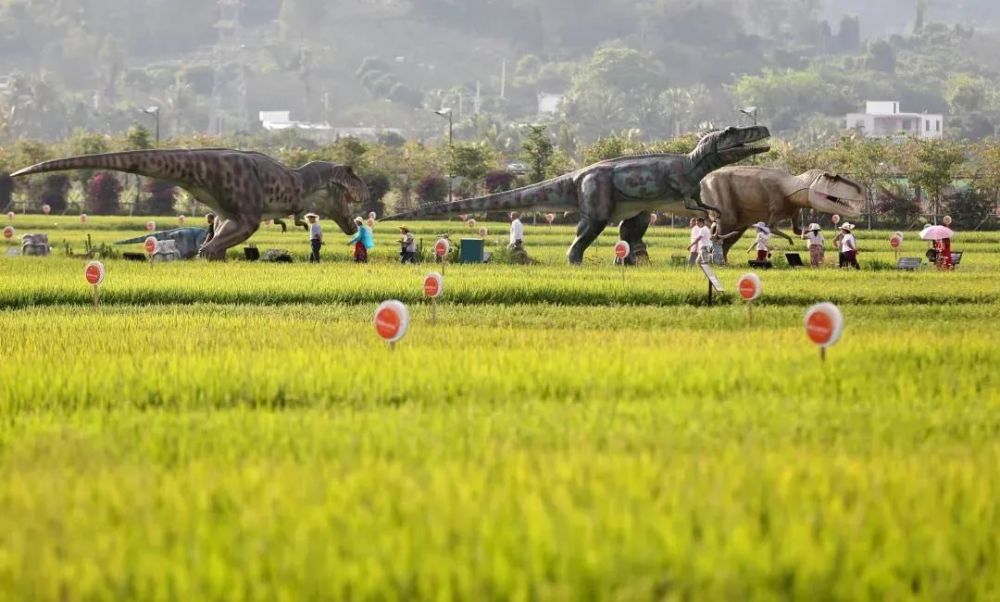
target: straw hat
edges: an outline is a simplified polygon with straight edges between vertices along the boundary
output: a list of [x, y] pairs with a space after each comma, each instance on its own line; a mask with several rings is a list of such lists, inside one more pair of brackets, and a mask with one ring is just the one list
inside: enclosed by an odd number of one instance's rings
[[764, 222], [760, 221], [753, 225], [752, 227], [758, 230], [761, 230], [765, 232], [770, 233], [770, 230], [768, 226]]
[[855, 227], [854, 225], [847, 222], [845, 222], [845, 223], [841, 225], [839, 229], [841, 230], [845, 230], [849, 232], [852, 231]]
[[400, 225], [398, 229], [401, 231], [408, 232], [410, 232], [409, 231], [408, 227], [404, 225]]
[[319, 219], [319, 216], [315, 213], [310, 212], [310, 213], [305, 214], [305, 216], [304, 216], [306, 219], [313, 218]]
[[812, 223], [808, 226], [807, 231], [812, 232], [820, 231], [822, 230], [821, 226], [817, 223]]

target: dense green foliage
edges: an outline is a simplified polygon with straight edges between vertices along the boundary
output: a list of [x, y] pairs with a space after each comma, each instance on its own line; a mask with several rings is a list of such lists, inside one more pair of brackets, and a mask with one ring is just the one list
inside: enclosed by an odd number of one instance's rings
[[901, 0], [853, 5], [815, 0], [661, 0], [637, 3], [620, 0], [497, 0], [471, 3], [446, 0], [344, 0], [333, 7], [320, 0], [250, 0], [221, 9], [217, 2], [196, 0], [103, 1], [3, 0], [0, 4], [0, 51], [6, 59], [0, 77], [0, 136], [59, 138], [76, 130], [123, 131], [136, 122], [151, 123], [138, 109], [160, 106], [164, 133], [175, 136], [203, 131], [254, 132], [259, 109], [290, 109], [297, 119], [334, 122], [338, 126], [397, 127], [418, 139], [439, 134], [441, 123], [429, 111], [445, 105], [455, 108], [461, 137], [468, 138], [485, 122], [507, 125], [537, 119], [540, 93], [565, 94], [557, 113], [542, 116], [584, 144], [614, 131], [637, 130], [648, 140], [737, 121], [736, 106], [756, 105], [762, 119], [779, 133], [808, 140], [836, 133], [844, 114], [860, 107], [865, 99], [897, 99], [909, 110], [948, 111], [950, 131], [957, 138], [980, 138], [994, 133], [1000, 121], [997, 88], [1000, 63], [997, 9], [989, 2], [927, 3]]

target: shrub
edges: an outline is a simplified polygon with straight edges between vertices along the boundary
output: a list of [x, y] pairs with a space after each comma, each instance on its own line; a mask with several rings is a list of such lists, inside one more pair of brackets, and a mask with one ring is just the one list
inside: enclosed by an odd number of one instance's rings
[[173, 213], [173, 207], [176, 200], [177, 192], [177, 187], [173, 184], [169, 182], [160, 180], [151, 180], [144, 184], [143, 189], [149, 196], [146, 201], [146, 205], [149, 213], [153, 215], [169, 215]]
[[108, 172], [99, 172], [92, 177], [87, 187], [86, 204], [87, 211], [92, 214], [103, 215], [112, 214], [118, 211], [120, 207], [120, 197], [122, 190], [122, 185], [114, 175]]
[[972, 190], [965, 190], [952, 195], [947, 202], [948, 211], [952, 218], [954, 226], [965, 229], [972, 229], [978, 227], [994, 213], [994, 203], [984, 195]]
[[44, 181], [44, 187], [41, 197], [41, 203], [49, 205], [53, 213], [60, 213], [65, 211], [67, 207], [67, 197], [71, 184], [69, 176], [65, 174], [54, 174], [46, 177]]
[[446, 179], [440, 176], [434, 175], [430, 175], [423, 178], [418, 184], [415, 191], [419, 199], [421, 204], [430, 204], [442, 202], [446, 199], [448, 192], [448, 183]]

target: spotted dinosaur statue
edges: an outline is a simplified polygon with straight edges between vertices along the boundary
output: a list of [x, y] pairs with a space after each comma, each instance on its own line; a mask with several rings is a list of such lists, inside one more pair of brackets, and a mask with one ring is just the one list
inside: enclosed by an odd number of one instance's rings
[[158, 149], [79, 156], [43, 162], [12, 173], [13, 177], [56, 171], [82, 169], [113, 170], [169, 181], [185, 189], [200, 202], [212, 208], [218, 215], [214, 237], [200, 247], [199, 255], [210, 260], [224, 260], [227, 249], [245, 241], [258, 229], [262, 220], [301, 215], [310, 210], [331, 219], [348, 235], [357, 232], [348, 207], [350, 202], [362, 203], [368, 200], [368, 187], [351, 167], [315, 160], [292, 170], [263, 153], [225, 149]]
[[800, 211], [807, 210], [850, 218], [858, 217], [865, 210], [866, 198], [864, 186], [837, 174], [817, 169], [807, 171], [797, 176], [779, 168], [737, 166], [719, 169], [701, 180], [701, 198], [704, 203], [718, 208], [724, 255], [728, 255], [729, 250], [752, 224], [762, 222], [768, 224], [775, 233], [795, 244], [791, 237], [777, 230], [778, 222], [791, 219], [795, 234], [801, 234], [796, 219]]
[[619, 232], [621, 239], [630, 243], [631, 253], [626, 262], [632, 264], [647, 254], [643, 237], [649, 225], [652, 211], [687, 212], [712, 210], [700, 201], [699, 181], [713, 170], [768, 150], [768, 145], [760, 143], [769, 137], [769, 131], [763, 125], [743, 128], [732, 127], [704, 135], [694, 150], [687, 155], [657, 154], [624, 157], [603, 161], [556, 178], [518, 189], [486, 196], [430, 205], [384, 218], [388, 220], [409, 219], [449, 213], [467, 213], [508, 210], [570, 212], [580, 214], [575, 238], [567, 253], [570, 264], [582, 264], [585, 251], [612, 221], [621, 221]]

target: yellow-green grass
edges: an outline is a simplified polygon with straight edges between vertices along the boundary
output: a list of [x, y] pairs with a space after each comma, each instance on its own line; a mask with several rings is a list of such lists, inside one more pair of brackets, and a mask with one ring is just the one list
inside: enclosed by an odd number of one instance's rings
[[[553, 261], [541, 266], [450, 266], [436, 327], [418, 293], [427, 266], [396, 266], [388, 254], [367, 266], [328, 262], [319, 266], [189, 262], [154, 266], [109, 260], [103, 307], [93, 310], [78, 258], [1, 258], [0, 274], [0, 599], [63, 600], [120, 599], [562, 599], [995, 599], [1000, 593], [1000, 375], [998, 257], [984, 233], [979, 254], [950, 274], [776, 270], [763, 274], [765, 293], [748, 326], [746, 309], [727, 293], [715, 307], [704, 306], [704, 278], [692, 269], [657, 266], [621, 272], [603, 261], [577, 268], [562, 265], [563, 236], [537, 229]], [[848, 323], [842, 340], [821, 363], [801, 324], [807, 304], [837, 299]], [[376, 302], [392, 296], [411, 302], [411, 333], [392, 351], [375, 338], [370, 321]], [[651, 240], [683, 244], [687, 233], [656, 230]], [[742, 268], [719, 270], [730, 290]], [[428, 236], [437, 225], [416, 224]]]

